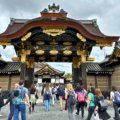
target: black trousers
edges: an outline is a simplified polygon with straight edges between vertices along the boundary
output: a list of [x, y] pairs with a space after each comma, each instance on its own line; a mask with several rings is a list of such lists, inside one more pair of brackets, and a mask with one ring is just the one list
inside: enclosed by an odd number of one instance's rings
[[89, 106], [88, 111], [88, 115], [87, 120], [91, 120], [92, 115], [95, 109], [95, 106]]

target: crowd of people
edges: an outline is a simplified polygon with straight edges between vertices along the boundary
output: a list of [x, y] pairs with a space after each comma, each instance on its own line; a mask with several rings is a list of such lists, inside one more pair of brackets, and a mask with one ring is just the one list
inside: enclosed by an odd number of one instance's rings
[[[70, 83], [66, 84], [67, 85], [62, 84], [56, 85], [47, 83], [43, 85], [41, 91], [39, 91], [42, 94], [38, 94], [38, 90], [35, 84], [32, 84], [30, 88], [26, 89], [28, 88], [24, 87], [24, 83], [23, 81], [19, 81], [21, 82], [15, 84], [15, 89], [12, 91], [11, 91], [9, 96], [7, 100], [4, 102], [4, 100], [2, 96], [2, 89], [0, 86], [0, 111], [1, 113], [1, 108], [5, 106], [5, 105], [9, 103], [10, 107], [10, 112], [8, 118], [8, 120], [19, 120], [19, 113], [21, 113], [21, 118], [22, 120], [26, 120], [26, 105], [28, 106], [30, 115], [33, 111], [34, 113], [34, 108], [36, 104], [36, 100], [40, 97], [38, 96], [41, 95], [43, 99], [43, 102], [45, 107], [45, 111], [48, 112], [50, 111], [51, 105], [54, 106], [56, 105], [56, 101], [59, 101], [59, 106], [60, 111], [67, 110], [68, 112], [68, 116], [69, 120], [75, 120], [75, 115], [74, 113], [76, 109], [76, 115], [80, 115], [79, 114], [81, 110], [81, 118], [83, 118], [85, 117], [85, 113], [84, 109], [87, 108], [88, 110], [87, 120], [92, 120], [93, 117], [96, 120], [108, 120], [111, 116], [108, 114], [107, 109], [109, 105], [113, 106], [115, 114], [114, 119], [116, 120], [120, 120], [119, 108], [120, 106], [120, 94], [117, 90], [116, 87], [112, 87], [112, 89], [110, 93], [110, 98], [106, 100], [99, 88], [94, 88], [91, 84], [90, 86], [88, 90], [87, 90], [82, 86], [79, 84], [73, 87], [74, 86]], [[0, 116], [2, 116], [1, 114], [0, 112]]]

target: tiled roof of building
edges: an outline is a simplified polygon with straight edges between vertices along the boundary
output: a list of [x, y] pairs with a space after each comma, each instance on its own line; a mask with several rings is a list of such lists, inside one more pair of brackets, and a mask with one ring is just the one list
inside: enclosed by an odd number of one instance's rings
[[19, 71], [21, 64], [20, 62], [5, 62], [7, 63], [3, 66], [5, 67], [1, 67], [2, 64], [0, 64], [0, 73], [10, 73], [8, 72], [15, 73], [19, 73]]
[[106, 66], [102, 67], [100, 64], [100, 63], [87, 62], [86, 65], [86, 71], [89, 73], [100, 73], [107, 74], [112, 72], [113, 70], [110, 68], [104, 67]]

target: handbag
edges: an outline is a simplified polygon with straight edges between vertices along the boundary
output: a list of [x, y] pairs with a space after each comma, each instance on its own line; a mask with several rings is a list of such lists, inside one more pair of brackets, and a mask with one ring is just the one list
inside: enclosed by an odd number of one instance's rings
[[100, 120], [99, 117], [98, 112], [96, 111], [94, 111], [92, 117], [92, 119], [90, 120]]

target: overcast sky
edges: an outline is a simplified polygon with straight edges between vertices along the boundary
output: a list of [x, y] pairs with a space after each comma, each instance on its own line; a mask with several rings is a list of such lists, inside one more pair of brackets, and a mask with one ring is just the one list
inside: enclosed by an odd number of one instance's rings
[[[68, 17], [75, 19], [83, 19], [87, 20], [90, 19], [97, 19], [97, 24], [98, 22], [99, 27], [104, 34], [112, 36], [120, 36], [120, 0], [73, 0], [75, 1], [71, 0], [0, 0], [0, 33], [4, 32], [6, 28], [10, 21], [10, 18], [27, 19], [31, 19], [39, 16], [41, 11], [49, 5], [49, 4], [56, 3], [57, 6], [59, 4], [61, 8], [63, 8], [67, 13], [68, 11]], [[99, 47], [94, 47], [90, 56], [93, 57], [95, 57], [96, 60], [95, 61], [99, 62], [103, 60], [106, 54], [111, 54], [113, 50], [114, 47], [106, 47], [102, 50], [101, 51]], [[11, 47], [7, 47], [4, 51], [2, 47], [0, 47], [0, 53], [2, 54], [2, 58], [6, 60], [10, 60], [11, 56], [13, 56], [16, 54], [15, 53], [12, 46]], [[63, 69], [63, 67], [66, 67], [67, 71], [71, 72], [71, 65], [60, 63], [59, 65], [53, 64], [52, 65], [56, 67], [56, 66], [60, 68], [61, 69]]]

